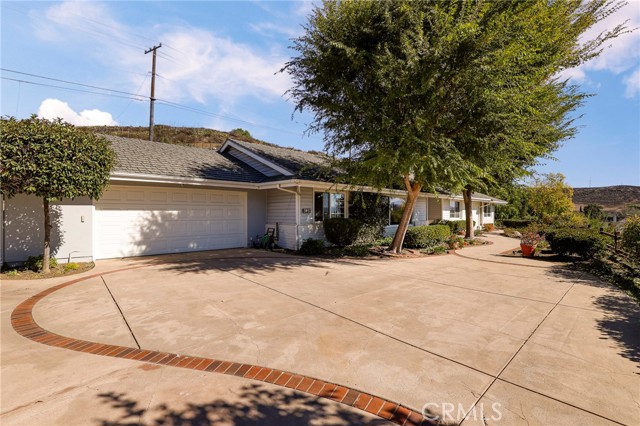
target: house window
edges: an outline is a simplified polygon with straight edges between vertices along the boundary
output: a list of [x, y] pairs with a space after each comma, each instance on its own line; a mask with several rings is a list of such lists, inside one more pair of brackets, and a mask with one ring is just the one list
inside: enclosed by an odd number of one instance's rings
[[487, 204], [483, 206], [483, 216], [486, 217], [491, 217], [491, 205], [489, 204]]
[[406, 200], [401, 198], [389, 198], [389, 225], [396, 225], [400, 223], [404, 211]]
[[320, 222], [328, 218], [345, 217], [345, 196], [341, 193], [314, 193], [314, 217], [316, 222]]
[[458, 201], [450, 201], [450, 218], [460, 218], [460, 202]]

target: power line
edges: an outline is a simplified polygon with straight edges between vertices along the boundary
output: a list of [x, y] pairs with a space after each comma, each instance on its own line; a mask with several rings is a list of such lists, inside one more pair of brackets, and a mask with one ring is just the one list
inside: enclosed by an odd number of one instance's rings
[[0, 79], [22, 83], [34, 85], [54, 88], [78, 92], [93, 94], [97, 95], [114, 97], [119, 98], [140, 101], [145, 101], [148, 99], [145, 97], [141, 97], [137, 98], [119, 95], [108, 93], [97, 92], [61, 86], [59, 86], [18, 79], [8, 77], [0, 76]]
[[117, 93], [136, 96], [141, 96], [135, 93], [128, 92], [112, 89], [91, 85], [74, 82], [50, 77], [43, 76], [35, 74], [27, 73], [9, 69], [1, 68], [0, 67], [0, 71], [3, 71], [33, 77], [69, 84], [85, 87], [107, 91]]
[[[150, 98], [136, 93], [128, 92], [64, 80], [4, 68], [0, 68], [0, 70], [43, 79], [60, 82], [68, 84], [97, 89], [114, 93], [104, 93], [48, 84], [2, 76], [1, 79], [22, 83], [65, 90], [104, 96], [109, 96], [124, 99], [139, 101], [145, 101]], [[230, 121], [279, 132], [299, 136], [303, 133], [261, 124], [242, 119], [215, 113], [162, 99], [159, 98], [155, 100], [164, 105], [174, 108]]]

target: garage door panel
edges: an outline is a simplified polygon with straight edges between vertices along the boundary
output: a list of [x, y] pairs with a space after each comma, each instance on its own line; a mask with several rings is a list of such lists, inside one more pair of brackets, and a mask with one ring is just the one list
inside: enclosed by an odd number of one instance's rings
[[106, 258], [240, 247], [245, 246], [246, 198], [245, 193], [234, 191], [219, 191], [199, 189], [166, 189], [135, 187], [131, 188], [111, 187], [96, 204], [96, 258]]

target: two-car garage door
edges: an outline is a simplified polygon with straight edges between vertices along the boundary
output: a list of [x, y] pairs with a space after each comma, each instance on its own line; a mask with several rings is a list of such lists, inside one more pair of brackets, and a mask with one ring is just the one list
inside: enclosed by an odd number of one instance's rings
[[200, 189], [194, 189], [133, 186], [111, 186], [95, 204], [94, 229], [94, 257], [98, 259], [216, 249], [244, 247], [246, 242], [246, 192]]

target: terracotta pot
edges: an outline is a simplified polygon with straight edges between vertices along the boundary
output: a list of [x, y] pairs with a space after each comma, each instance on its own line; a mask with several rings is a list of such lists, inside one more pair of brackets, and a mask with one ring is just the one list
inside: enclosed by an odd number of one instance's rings
[[522, 256], [525, 257], [533, 257], [533, 256], [535, 252], [535, 246], [523, 244], [520, 244], [520, 247], [522, 252]]

